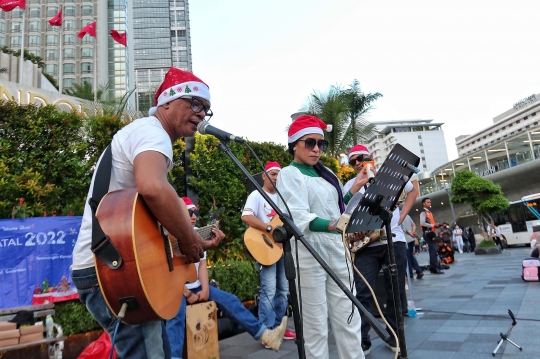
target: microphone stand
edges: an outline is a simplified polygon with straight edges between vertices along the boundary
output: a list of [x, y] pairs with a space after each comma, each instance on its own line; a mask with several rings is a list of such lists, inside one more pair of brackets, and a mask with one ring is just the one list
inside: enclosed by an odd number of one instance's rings
[[[258, 183], [225, 144], [229, 141], [218, 138], [220, 142], [219, 148], [226, 154], [248, 179], [267, 202], [276, 212], [288, 233], [292, 233], [297, 241], [300, 241], [332, 279], [353, 303], [365, 316], [368, 321], [379, 337], [385, 341], [389, 338], [389, 335], [379, 322], [375, 318], [359, 301], [306, 240], [303, 234], [290, 217], [284, 214], [281, 210], [270, 198]], [[292, 303], [294, 320], [296, 332], [296, 342], [298, 349], [298, 355], [301, 359], [305, 357], [302, 317], [299, 308], [298, 298], [295, 281], [296, 275], [293, 258], [291, 253], [290, 238], [286, 235], [283, 242], [285, 268], [286, 276], [289, 283], [289, 290]]]

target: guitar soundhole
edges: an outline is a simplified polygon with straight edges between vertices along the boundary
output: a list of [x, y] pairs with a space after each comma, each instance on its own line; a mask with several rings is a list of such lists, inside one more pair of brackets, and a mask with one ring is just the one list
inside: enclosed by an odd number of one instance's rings
[[271, 248], [273, 248], [273, 245], [269, 238], [264, 234], [262, 234], [262, 236], [264, 240], [265, 243]]
[[131, 297], [124, 297], [119, 299], [119, 301], [121, 305], [125, 303], [127, 303], [127, 311], [140, 309], [140, 306], [137, 300], [134, 296], [129, 296]]

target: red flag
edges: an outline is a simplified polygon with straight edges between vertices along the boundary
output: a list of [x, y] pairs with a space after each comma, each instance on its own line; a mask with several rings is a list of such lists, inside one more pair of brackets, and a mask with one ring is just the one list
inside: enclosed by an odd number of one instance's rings
[[127, 46], [127, 41], [126, 32], [125, 32], [121, 34], [116, 30], [111, 30], [111, 37], [117, 42], [125, 46]]
[[5, 12], [7, 12], [11, 11], [18, 6], [22, 9], [25, 9], [26, 4], [26, 0], [0, 0], [0, 9]]
[[48, 20], [51, 26], [62, 26], [62, 9], [60, 9], [60, 10], [57, 15], [56, 15], [52, 18]]
[[88, 34], [93, 37], [96, 37], [96, 22], [92, 22], [87, 25], [78, 33], [77, 37], [82, 39], [86, 34]]

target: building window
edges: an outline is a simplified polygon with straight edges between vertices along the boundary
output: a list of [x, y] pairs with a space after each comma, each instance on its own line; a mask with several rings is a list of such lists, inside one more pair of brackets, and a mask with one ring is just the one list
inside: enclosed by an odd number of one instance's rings
[[6, 31], [6, 24], [2, 22], [0, 24], [0, 33], [5, 33]]
[[5, 46], [5, 38], [0, 36], [0, 46]]
[[45, 68], [45, 72], [48, 74], [53, 75], [57, 75], [58, 73], [58, 65], [54, 64], [46, 64]]
[[29, 9], [31, 10], [30, 11], [29, 16], [31, 18], [40, 18], [41, 16], [41, 8], [39, 7], [33, 7]]
[[63, 74], [74, 74], [75, 72], [75, 64], [63, 64]]
[[81, 77], [81, 81], [82, 85], [88, 84], [91, 85], [93, 84], [93, 79], [90, 77], [83, 77], [82, 79]]
[[20, 32], [21, 30], [21, 24], [23, 23], [19, 22], [12, 22], [11, 25], [11, 31], [12, 33], [16, 32]]
[[46, 60], [57, 60], [58, 58], [58, 50], [56, 49], [47, 49], [46, 52]]
[[91, 23], [95, 21], [91, 19], [82, 19], [81, 22], [81, 28], [82, 28]]
[[81, 63], [81, 71], [83, 74], [87, 74], [92, 73], [93, 69], [93, 64], [89, 62], [83, 62], [85, 63]]
[[29, 24], [29, 32], [40, 32], [41, 22], [39, 21], [30, 21]]
[[42, 2], [39, 0], [29, 0], [28, 3], [33, 4], [39, 4]]
[[90, 17], [93, 13], [93, 6], [89, 5], [82, 5], [81, 8], [81, 15], [85, 16], [86, 15], [90, 15]]
[[56, 6], [47, 6], [47, 17], [54, 17], [58, 12], [58, 7]]
[[32, 49], [27, 51], [29, 52], [29, 53], [39, 57], [40, 55], [40, 50]]
[[81, 58], [92, 58], [93, 56], [93, 48], [82, 48], [81, 51]]
[[65, 6], [64, 8], [64, 12], [65, 16], [75, 16], [75, 7], [73, 6]]
[[31, 46], [35, 47], [40, 46], [40, 42], [41, 36], [39, 35], [30, 35], [29, 37], [28, 35], [28, 40], [29, 46]]
[[75, 45], [75, 35], [73, 34], [66, 34], [62, 37], [64, 37], [64, 44], [67, 45]]
[[57, 46], [58, 44], [58, 35], [46, 35], [46, 45], [49, 46]]
[[12, 10], [11, 13], [12, 19], [17, 18], [22, 18], [23, 12], [23, 10], [19, 8]]
[[83, 45], [86, 44], [93, 44], [93, 40], [94, 38], [90, 36], [84, 36], [81, 42]]
[[75, 59], [75, 49], [70, 48], [66, 48], [65, 50], [64, 48], [64, 59]]
[[63, 88], [69, 88], [73, 87], [75, 83], [75, 79], [69, 78], [64, 78], [63, 81]]
[[75, 20], [63, 20], [63, 26], [64, 30], [75, 30]]
[[12, 36], [10, 39], [10, 46], [20, 46], [21, 44], [21, 37], [19, 36]]

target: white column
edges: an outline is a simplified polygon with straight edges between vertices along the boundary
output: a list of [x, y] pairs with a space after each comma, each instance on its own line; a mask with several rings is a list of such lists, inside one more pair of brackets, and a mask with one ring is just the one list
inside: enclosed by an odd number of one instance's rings
[[63, 4], [60, 8], [62, 12], [62, 21], [59, 32], [59, 39], [60, 43], [59, 48], [59, 59], [58, 78], [59, 92], [62, 93], [63, 88], [63, 79], [62, 81], [63, 73], [63, 29], [64, 25], [63, 23], [65, 15], [63, 11]]
[[20, 60], [19, 65], [20, 63], [19, 70], [19, 83], [23, 85], [23, 75], [24, 71], [23, 66], [25, 60], [24, 59], [24, 40], [25, 34], [24, 36], [25, 22], [25, 14], [26, 10], [25, 9], [21, 9], [23, 13], [21, 29], [21, 49]]
[[533, 161], [535, 158], [533, 143], [530, 132], [529, 130], [527, 133], [530, 146], [532, 157]]
[[505, 148], [507, 156], [508, 166], [509, 168], [513, 166], [511, 166], [511, 161], [508, 148], [507, 143], [508, 142], [504, 141]]

